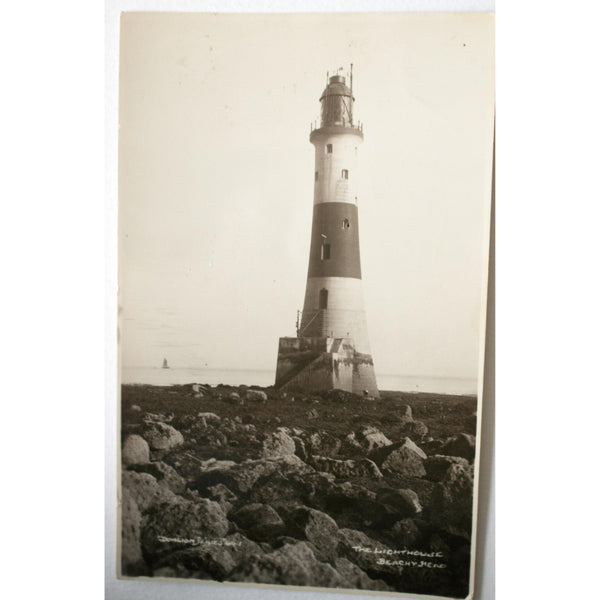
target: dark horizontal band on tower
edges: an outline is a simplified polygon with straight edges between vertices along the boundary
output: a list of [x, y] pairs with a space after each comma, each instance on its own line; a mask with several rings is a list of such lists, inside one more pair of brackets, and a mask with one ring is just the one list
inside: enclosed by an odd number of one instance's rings
[[339, 125], [329, 125], [331, 126], [326, 126], [313, 130], [310, 135], [309, 139], [311, 143], [321, 138], [325, 138], [331, 135], [340, 134], [349, 135], [347, 134], [358, 136], [362, 140], [365, 138], [361, 130], [356, 127]]
[[358, 221], [358, 210], [355, 204], [340, 202], [325, 202], [314, 205], [308, 277], [349, 277], [361, 279]]

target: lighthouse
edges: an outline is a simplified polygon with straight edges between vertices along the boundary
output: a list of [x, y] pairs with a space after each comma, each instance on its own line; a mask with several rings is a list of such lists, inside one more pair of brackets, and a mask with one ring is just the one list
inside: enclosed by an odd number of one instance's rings
[[315, 148], [314, 193], [312, 228], [306, 289], [301, 317], [297, 321], [297, 337], [280, 337], [275, 385], [278, 389], [307, 392], [339, 389], [371, 397], [379, 397], [368, 336], [362, 286], [359, 238], [358, 205], [358, 151], [363, 139], [362, 123], [355, 123], [353, 113], [354, 96], [351, 67], [349, 81], [339, 72], [327, 79], [327, 84], [320, 98], [321, 112], [319, 127], [312, 128], [309, 139]]

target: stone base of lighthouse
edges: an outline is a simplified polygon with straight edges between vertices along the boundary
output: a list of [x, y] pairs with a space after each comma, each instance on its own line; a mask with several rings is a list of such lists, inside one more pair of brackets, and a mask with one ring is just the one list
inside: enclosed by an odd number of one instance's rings
[[339, 389], [357, 394], [379, 397], [371, 355], [359, 353], [355, 349], [353, 340], [349, 338], [315, 337], [281, 337], [279, 343], [275, 387], [282, 390], [304, 392], [318, 392]]

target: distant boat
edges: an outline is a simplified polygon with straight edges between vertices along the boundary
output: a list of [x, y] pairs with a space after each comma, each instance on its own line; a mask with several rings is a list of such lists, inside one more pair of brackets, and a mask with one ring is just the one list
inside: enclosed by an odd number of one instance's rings
[[168, 369], [169, 367], [167, 361], [166, 357], [165, 359], [164, 357], [163, 362], [162, 368], [164, 369]]

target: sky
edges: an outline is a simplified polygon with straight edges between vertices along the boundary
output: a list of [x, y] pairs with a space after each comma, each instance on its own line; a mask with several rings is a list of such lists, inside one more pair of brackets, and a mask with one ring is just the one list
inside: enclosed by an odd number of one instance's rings
[[493, 17], [485, 14], [275, 14], [124, 13], [121, 28], [119, 112], [119, 320], [121, 357], [123, 366], [158, 366], [166, 356], [172, 366], [242, 369], [275, 369], [279, 336], [295, 336], [296, 310], [303, 307], [313, 206], [314, 149], [308, 140], [311, 122], [319, 118], [319, 98], [326, 84], [326, 73], [354, 64], [355, 119], [364, 123], [364, 142], [359, 151], [360, 182], [359, 209], [362, 274], [368, 327], [376, 373], [475, 378], [479, 371], [489, 222], [494, 98], [493, 49]]

